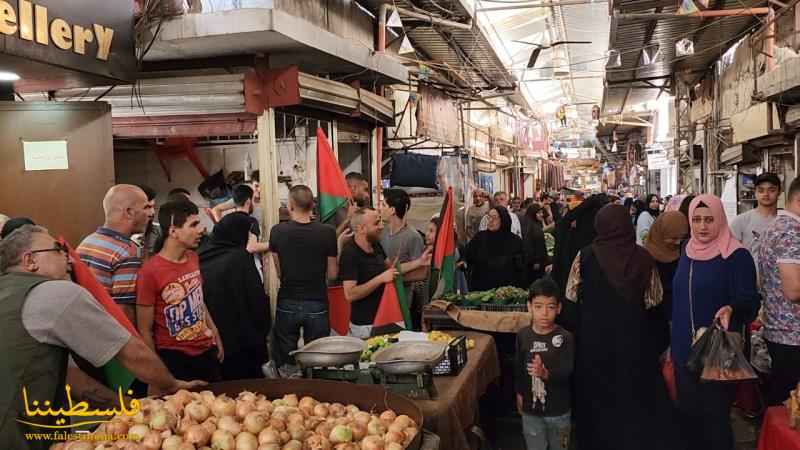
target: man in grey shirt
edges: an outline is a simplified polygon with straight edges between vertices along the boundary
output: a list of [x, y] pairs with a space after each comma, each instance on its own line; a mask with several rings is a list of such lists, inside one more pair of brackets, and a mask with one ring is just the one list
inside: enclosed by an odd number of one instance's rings
[[[411, 206], [410, 198], [406, 192], [400, 189], [388, 189], [384, 191], [381, 212], [382, 218], [387, 225], [382, 231], [380, 243], [385, 252], [389, 262], [396, 260], [402, 264], [422, 258], [430, 259], [430, 252], [426, 252], [422, 235], [415, 229], [407, 224], [406, 215]], [[428, 275], [429, 263], [417, 269], [403, 275], [404, 287], [408, 305], [410, 308], [413, 295], [412, 288], [413, 282], [425, 280]]]
[[26, 417], [21, 387], [26, 387], [28, 397], [57, 409], [63, 405], [64, 393], [58, 390], [66, 381], [68, 353], [73, 352], [95, 366], [103, 366], [114, 358], [137, 378], [151, 385], [151, 393], [157, 394], [171, 392], [181, 388], [188, 389], [205, 384], [201, 382], [186, 382], [175, 379], [156, 355], [137, 337], [132, 335], [110, 315], [86, 289], [68, 280], [68, 258], [64, 247], [59, 243], [42, 227], [25, 225], [0, 242], [0, 321], [3, 325], [0, 342], [0, 349], [5, 359], [0, 368], [0, 380], [4, 392], [12, 394], [0, 401], [0, 441], [8, 444], [10, 448], [27, 449], [36, 448], [37, 444], [26, 440], [23, 435], [31, 429], [15, 420], [39, 422], [48, 420]]
[[758, 204], [756, 208], [735, 217], [731, 223], [731, 230], [734, 237], [738, 240], [749, 250], [755, 261], [756, 267], [758, 269], [757, 250], [759, 237], [775, 220], [777, 216], [777, 203], [781, 188], [781, 182], [778, 176], [773, 173], [766, 172], [756, 178], [754, 187]]

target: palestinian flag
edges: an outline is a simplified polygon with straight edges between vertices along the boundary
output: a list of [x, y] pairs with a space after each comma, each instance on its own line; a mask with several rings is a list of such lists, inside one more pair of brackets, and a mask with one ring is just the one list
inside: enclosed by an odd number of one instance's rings
[[455, 248], [456, 250], [455, 237], [454, 217], [455, 213], [452, 188], [448, 188], [439, 217], [440, 222], [436, 236], [432, 258], [432, 274], [439, 274], [436, 278], [431, 280], [431, 284], [436, 286], [432, 299], [438, 299], [443, 295], [454, 291], [455, 275]]
[[[98, 303], [122, 326], [134, 336], [139, 337], [139, 333], [122, 310], [112, 299], [105, 288], [98, 282], [93, 273], [69, 244], [62, 237], [58, 239], [68, 250], [72, 268], [73, 281], [89, 291]], [[115, 357], [102, 368], [106, 378], [106, 385], [116, 392], [120, 388], [124, 391], [128, 390], [135, 378]]]
[[[395, 276], [394, 283], [386, 283], [377, 313], [373, 322], [373, 327], [380, 327], [397, 323], [403, 323], [406, 330], [412, 330], [412, 322], [409, 308], [407, 304], [402, 275]], [[400, 268], [398, 263], [396, 267], [399, 272]]]
[[344, 176], [327, 139], [322, 129], [317, 127], [317, 169], [318, 191], [318, 199], [320, 215], [320, 222], [326, 222], [332, 218], [338, 209], [346, 205], [351, 195]]

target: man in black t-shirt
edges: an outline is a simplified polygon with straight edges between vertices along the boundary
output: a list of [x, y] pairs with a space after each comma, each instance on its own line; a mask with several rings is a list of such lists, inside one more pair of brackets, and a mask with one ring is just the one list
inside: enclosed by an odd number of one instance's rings
[[379, 242], [383, 226], [382, 220], [378, 212], [371, 208], [360, 208], [353, 213], [350, 223], [355, 235], [343, 245], [339, 262], [341, 279], [343, 283], [345, 299], [351, 303], [350, 335], [366, 339], [370, 336], [374, 319], [382, 296], [385, 283], [392, 282], [398, 272], [392, 267], [387, 268], [386, 255]]
[[307, 186], [297, 185], [290, 190], [288, 207], [292, 220], [274, 226], [270, 234], [269, 247], [281, 284], [279, 291], [272, 352], [275, 366], [284, 377], [297, 371], [293, 358], [289, 356], [290, 351], [296, 350], [302, 327], [305, 344], [330, 334], [326, 280], [337, 279], [337, 239], [334, 227], [311, 220], [313, 205], [313, 194]]

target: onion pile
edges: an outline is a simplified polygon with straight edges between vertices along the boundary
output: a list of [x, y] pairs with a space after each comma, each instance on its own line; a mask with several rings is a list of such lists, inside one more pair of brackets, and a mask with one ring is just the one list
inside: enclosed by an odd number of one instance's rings
[[160, 399], [141, 399], [141, 411], [135, 416], [117, 416], [94, 431], [95, 436], [127, 436], [126, 440], [113, 441], [89, 440], [53, 444], [49, 450], [401, 450], [407, 448], [418, 432], [418, 425], [410, 417], [387, 410], [377, 415], [360, 409], [354, 405], [320, 402], [312, 398], [288, 394], [279, 399], [269, 400], [263, 395], [245, 391], [233, 399], [225, 395], [216, 396], [210, 390], [197, 393], [181, 390], [173, 395]]

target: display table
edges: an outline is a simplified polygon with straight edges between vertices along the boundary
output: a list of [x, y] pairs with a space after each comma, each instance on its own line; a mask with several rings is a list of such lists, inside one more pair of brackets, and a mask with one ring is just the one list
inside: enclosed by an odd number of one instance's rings
[[478, 311], [461, 309], [457, 305], [439, 300], [432, 302], [423, 308], [422, 324], [424, 329], [428, 330], [437, 329], [468, 329], [496, 333], [515, 333], [520, 329], [530, 324], [531, 320], [530, 314], [521, 312], [500, 312]]
[[490, 335], [476, 332], [450, 332], [455, 337], [463, 335], [475, 341], [475, 348], [469, 350], [467, 364], [457, 376], [434, 376], [434, 383], [438, 393], [438, 398], [434, 400], [413, 400], [423, 411], [425, 427], [440, 437], [440, 450], [465, 450], [470, 448], [465, 433], [478, 419], [479, 399], [491, 383], [500, 376], [500, 369], [497, 350], [494, 340]]
[[758, 443], [758, 450], [800, 450], [800, 431], [793, 429], [789, 426], [789, 416], [787, 408], [783, 406], [775, 406], [767, 409], [765, 413]]

